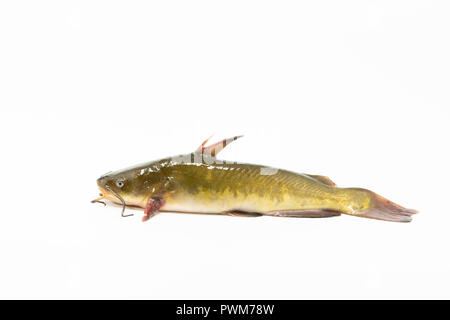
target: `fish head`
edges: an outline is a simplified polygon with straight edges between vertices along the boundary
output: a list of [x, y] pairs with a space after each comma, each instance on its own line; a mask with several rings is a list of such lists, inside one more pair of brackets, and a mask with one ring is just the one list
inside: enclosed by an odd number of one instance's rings
[[121, 197], [126, 205], [137, 206], [141, 206], [144, 201], [144, 194], [141, 192], [139, 182], [133, 170], [122, 170], [124, 171], [112, 172], [103, 175], [97, 179], [97, 184], [103, 198], [118, 204], [122, 204]]
[[117, 195], [121, 196], [125, 200], [127, 194], [131, 191], [131, 187], [129, 179], [123, 174], [108, 173], [103, 175], [97, 179], [97, 183], [98, 187], [105, 198], [114, 202], [121, 202]]
[[130, 206], [145, 207], [148, 199], [159, 187], [165, 181], [164, 177], [155, 163], [146, 163], [146, 164], [133, 167], [113, 172], [108, 172], [96, 180], [101, 193], [101, 199], [107, 199], [118, 204], [123, 204], [122, 199], [125, 204]]

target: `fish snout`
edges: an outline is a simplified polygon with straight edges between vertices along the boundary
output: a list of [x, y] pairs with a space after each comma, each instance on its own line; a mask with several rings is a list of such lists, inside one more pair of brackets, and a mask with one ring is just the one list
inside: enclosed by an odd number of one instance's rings
[[97, 179], [97, 184], [100, 188], [101, 187], [105, 185], [105, 180], [103, 176]]
[[107, 185], [108, 179], [106, 176], [101, 176], [101, 177], [97, 179], [97, 183], [98, 187], [103, 194], [104, 194], [108, 193], [107, 189]]
[[100, 203], [106, 206], [106, 204], [104, 201], [100, 201], [109, 197], [108, 196], [105, 186], [106, 186], [105, 178], [103, 176], [98, 179], [97, 178], [97, 183], [98, 187], [101, 192], [99, 197], [91, 201], [91, 203]]

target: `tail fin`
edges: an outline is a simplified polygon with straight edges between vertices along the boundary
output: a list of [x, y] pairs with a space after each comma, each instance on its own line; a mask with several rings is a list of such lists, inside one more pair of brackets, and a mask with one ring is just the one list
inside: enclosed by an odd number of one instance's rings
[[355, 212], [355, 216], [381, 220], [387, 221], [400, 222], [410, 222], [412, 219], [412, 215], [418, 213], [418, 211], [412, 209], [408, 209], [401, 206], [373, 192], [369, 191], [372, 197], [373, 203], [372, 208]]

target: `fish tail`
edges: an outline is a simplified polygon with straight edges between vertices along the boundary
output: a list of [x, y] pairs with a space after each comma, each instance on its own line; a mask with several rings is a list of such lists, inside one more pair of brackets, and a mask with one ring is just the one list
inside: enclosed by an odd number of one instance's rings
[[357, 209], [350, 213], [345, 211], [345, 213], [356, 216], [373, 219], [396, 222], [410, 222], [412, 219], [412, 215], [413, 215], [419, 212], [412, 209], [408, 209], [393, 202], [369, 190], [361, 189], [356, 189], [360, 192], [365, 192], [367, 201], [364, 202], [366, 203], [359, 208], [356, 206]]

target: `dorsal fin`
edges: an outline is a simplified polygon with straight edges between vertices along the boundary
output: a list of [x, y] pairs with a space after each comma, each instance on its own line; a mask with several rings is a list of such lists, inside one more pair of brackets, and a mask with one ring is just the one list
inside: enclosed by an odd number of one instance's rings
[[310, 177], [316, 180], [317, 180], [322, 183], [331, 186], [336, 186], [336, 182], [335, 184], [330, 178], [326, 176], [316, 175], [307, 175]]
[[209, 146], [205, 147], [206, 143], [210, 140], [212, 136], [207, 139], [197, 148], [195, 152], [203, 153], [204, 154], [208, 154], [214, 157], [228, 145], [239, 138], [244, 137], [241, 135], [239, 136], [235, 136], [231, 138], [225, 139], [219, 142], [213, 144]]

